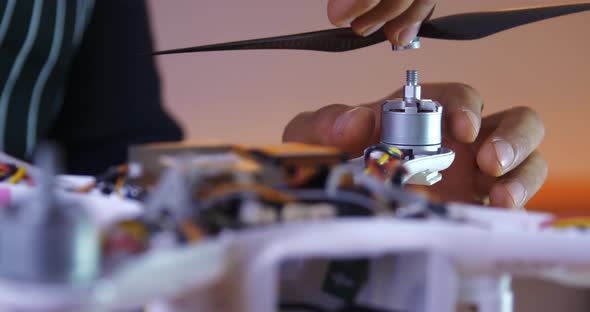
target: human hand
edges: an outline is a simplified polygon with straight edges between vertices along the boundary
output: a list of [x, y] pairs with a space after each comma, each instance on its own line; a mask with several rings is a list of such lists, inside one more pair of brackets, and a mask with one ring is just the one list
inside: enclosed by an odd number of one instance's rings
[[[455, 160], [452, 166], [443, 172], [443, 180], [427, 189], [436, 197], [444, 201], [457, 201], [479, 204], [486, 203], [498, 207], [521, 207], [538, 191], [546, 178], [547, 172], [547, 164], [537, 149], [544, 135], [544, 125], [539, 115], [528, 107], [517, 107], [481, 118], [483, 103], [478, 93], [467, 85], [455, 83], [422, 84], [423, 97], [435, 100], [443, 104], [443, 146], [452, 149], [456, 154]], [[313, 112], [305, 112], [298, 115], [289, 122], [283, 133], [283, 141], [291, 141], [340, 147], [352, 156], [362, 155], [363, 149], [379, 142], [381, 127], [380, 113], [383, 100], [355, 107], [341, 104], [330, 105]], [[388, 98], [400, 98], [404, 96], [401, 89]]]
[[422, 22], [428, 19], [432, 13], [437, 0], [329, 0], [327, 10], [330, 21], [336, 26], [343, 26], [350, 25], [353, 30], [360, 35], [367, 36], [382, 28], [387, 38], [393, 45], [400, 46], [407, 46], [417, 35]]

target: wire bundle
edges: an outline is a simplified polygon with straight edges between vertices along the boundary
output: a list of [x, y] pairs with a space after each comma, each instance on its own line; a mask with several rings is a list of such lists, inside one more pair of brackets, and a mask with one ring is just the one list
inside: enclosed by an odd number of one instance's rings
[[122, 197], [141, 200], [145, 194], [145, 191], [139, 186], [128, 183], [130, 172], [128, 163], [123, 165], [115, 166], [110, 168], [103, 174], [96, 177], [94, 181], [82, 187], [75, 190], [76, 192], [87, 193], [91, 192], [93, 189], [97, 189], [102, 193], [108, 195], [114, 192]]
[[105, 173], [101, 175], [96, 177], [94, 181], [85, 186], [78, 189], [76, 191], [84, 193], [88, 193], [89, 192], [96, 187], [102, 182], [111, 182], [117, 180], [118, 185], [120, 180], [126, 176], [129, 167], [125, 164], [118, 166], [109, 168]]
[[106, 255], [110, 256], [121, 253], [128, 254], [138, 254], [142, 252], [146, 249], [148, 241], [148, 231], [143, 223], [135, 221], [125, 221], [117, 224], [104, 235], [103, 242], [103, 249]]
[[[404, 156], [402, 151], [397, 148], [378, 144], [370, 147], [365, 150], [364, 158], [365, 168], [365, 173], [373, 175], [382, 181], [390, 179], [394, 185], [402, 185], [403, 179], [407, 172], [402, 162]], [[373, 153], [379, 152], [382, 154], [378, 157], [373, 157]]]
[[0, 182], [6, 182], [10, 184], [16, 184], [22, 181], [26, 181], [30, 185], [34, 185], [33, 180], [27, 172], [27, 171], [24, 167], [20, 167], [13, 164], [0, 163]]

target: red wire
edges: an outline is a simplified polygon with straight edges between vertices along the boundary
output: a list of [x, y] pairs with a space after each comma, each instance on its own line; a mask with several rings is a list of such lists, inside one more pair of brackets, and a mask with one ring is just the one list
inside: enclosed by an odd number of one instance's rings
[[378, 165], [376, 160], [375, 159], [371, 159], [368, 164], [369, 165], [369, 169], [380, 179], [384, 179], [384, 177], [381, 170]]
[[110, 238], [107, 243], [105, 252], [108, 254], [118, 251], [128, 251], [132, 253], [136, 253], [140, 252], [144, 249], [141, 243], [135, 239], [125, 235], [120, 236], [115, 236]]

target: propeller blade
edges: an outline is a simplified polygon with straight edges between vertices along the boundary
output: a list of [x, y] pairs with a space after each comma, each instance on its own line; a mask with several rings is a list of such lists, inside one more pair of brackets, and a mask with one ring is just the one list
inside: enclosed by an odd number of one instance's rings
[[362, 37], [353, 32], [351, 28], [339, 28], [292, 35], [249, 40], [193, 47], [155, 52], [150, 54], [156, 55], [184, 53], [214, 51], [240, 50], [259, 49], [278, 49], [305, 50], [329, 52], [337, 52], [348, 51], [362, 48], [386, 41], [386, 37], [382, 31], [378, 31], [371, 35], [366, 37]]
[[590, 3], [581, 3], [579, 4], [555, 5], [503, 10], [459, 14], [437, 18], [424, 23], [417, 36], [436, 39], [459, 40], [470, 40], [479, 39], [506, 30], [519, 26], [551, 18], [590, 10]]
[[[467, 13], [442, 17], [424, 22], [417, 36], [435, 39], [458, 40], [472, 40], [481, 38], [519, 26], [559, 16], [590, 10], [590, 3], [581, 3], [577, 4], [556, 5], [513, 9]], [[339, 52], [355, 50], [377, 44], [387, 40], [383, 32], [378, 31], [367, 37], [362, 37], [353, 32], [351, 28], [338, 28], [284, 36], [248, 40], [160, 51], [149, 53], [149, 55], [160, 55], [199, 52], [238, 50], [269, 49], [308, 50], [314, 51], [333, 52]]]

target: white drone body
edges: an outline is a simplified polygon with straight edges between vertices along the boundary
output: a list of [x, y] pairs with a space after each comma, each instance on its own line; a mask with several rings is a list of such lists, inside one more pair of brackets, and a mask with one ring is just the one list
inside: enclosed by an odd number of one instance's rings
[[[324, 276], [328, 259], [368, 258], [371, 264], [368, 282], [357, 297], [358, 302], [388, 311], [451, 312], [460, 304], [477, 307], [477, 311], [512, 311], [511, 276], [538, 277], [577, 287], [590, 287], [590, 231], [545, 229], [541, 226], [553, 217], [549, 214], [505, 210], [451, 203], [448, 207], [452, 219], [448, 220], [401, 220], [385, 217], [294, 223], [230, 233], [189, 246], [164, 246], [156, 248], [110, 275], [103, 277], [88, 285], [52, 285], [16, 283], [4, 279], [0, 281], [0, 305], [3, 310], [34, 311], [134, 311], [141, 307], [148, 307], [148, 311], [192, 311], [277, 312], [280, 300], [311, 302], [323, 306], [338, 306], [338, 301], [322, 293], [320, 276]], [[86, 208], [96, 216], [114, 211], [108, 200], [89, 199]]]
[[[144, 306], [150, 311], [189, 311], [272, 312], [279, 310], [279, 302], [305, 302], [336, 309], [341, 303], [323, 292], [321, 283], [329, 262], [338, 259], [370, 259], [369, 276], [355, 301], [387, 311], [407, 311], [428, 312], [455, 311], [458, 304], [477, 307], [477, 311], [512, 311], [511, 276], [525, 276], [541, 278], [579, 287], [590, 287], [590, 232], [573, 229], [562, 230], [543, 227], [554, 216], [547, 214], [456, 204], [446, 205], [448, 218], [401, 219], [390, 216], [323, 220], [278, 224], [238, 231], [228, 231], [193, 245], [176, 245], [164, 236], [155, 239], [150, 251], [107, 275], [101, 276], [90, 282], [81, 284], [63, 283], [16, 282], [7, 277], [0, 279], [0, 305], [3, 310], [34, 311], [134, 311]], [[117, 221], [139, 216], [147, 211], [140, 203], [97, 194], [68, 194], [60, 191], [57, 196], [76, 200], [88, 214], [97, 228], [104, 228]], [[11, 201], [22, 201], [36, 192], [35, 188], [19, 185], [2, 184], [0, 189], [11, 191]], [[58, 188], [84, 185], [92, 177], [58, 177]], [[164, 187], [157, 196], [174, 201], [182, 195]], [[421, 207], [415, 206], [405, 208], [413, 211]], [[349, 283], [345, 278], [336, 282]]]

